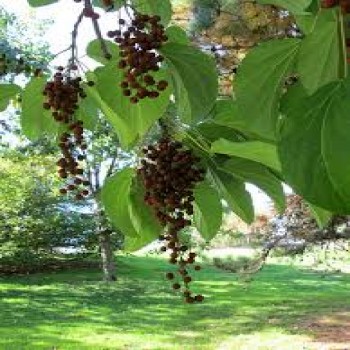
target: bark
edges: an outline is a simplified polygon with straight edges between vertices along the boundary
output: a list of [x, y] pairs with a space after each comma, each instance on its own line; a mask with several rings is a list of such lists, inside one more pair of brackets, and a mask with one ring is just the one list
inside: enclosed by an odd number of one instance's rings
[[97, 232], [99, 243], [101, 259], [102, 264], [103, 278], [106, 281], [117, 281], [116, 271], [116, 267], [114, 257], [114, 248], [112, 243], [111, 236], [112, 231], [107, 227], [105, 215], [101, 207], [100, 203], [96, 202], [95, 207], [95, 212], [97, 223]]
[[106, 281], [114, 281], [117, 279], [116, 274], [116, 268], [114, 258], [114, 251], [112, 245], [111, 239], [111, 235], [109, 230], [101, 230], [98, 234], [99, 238], [100, 250], [102, 262], [102, 267], [104, 279]]

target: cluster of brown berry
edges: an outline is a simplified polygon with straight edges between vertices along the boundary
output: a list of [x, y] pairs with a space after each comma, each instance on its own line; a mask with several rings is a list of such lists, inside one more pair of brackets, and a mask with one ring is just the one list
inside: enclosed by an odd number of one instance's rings
[[124, 19], [119, 19], [119, 30], [111, 31], [107, 33], [108, 37], [113, 38], [120, 48], [120, 59], [118, 63], [119, 69], [124, 69], [124, 80], [119, 84], [123, 91], [123, 95], [130, 98], [130, 102], [136, 104], [142, 99], [147, 98], [156, 99], [167, 87], [169, 83], [165, 80], [161, 80], [157, 82], [151, 73], [158, 71], [161, 63], [165, 58], [156, 51], [169, 39], [165, 34], [164, 27], [160, 22], [161, 18], [158, 16], [152, 16], [136, 13], [129, 26]]
[[[66, 194], [73, 191], [76, 200], [81, 200], [89, 194], [87, 187], [91, 184], [84, 175], [84, 170], [79, 163], [85, 160], [87, 145], [84, 141], [84, 134], [83, 122], [75, 119], [75, 113], [78, 108], [79, 99], [87, 97], [81, 85], [82, 79], [79, 77], [72, 78], [70, 75], [70, 70], [65, 71], [63, 67], [58, 67], [58, 71], [55, 73], [53, 81], [48, 81], [44, 89], [43, 94], [46, 98], [46, 102], [44, 102], [43, 107], [48, 110], [52, 110], [52, 116], [56, 121], [65, 125], [67, 130], [60, 135], [59, 140], [59, 146], [63, 155], [56, 164], [60, 167], [57, 174], [63, 179], [68, 179], [66, 186], [60, 190], [60, 194]], [[93, 82], [87, 82], [90, 86], [94, 84]], [[75, 69], [74, 66], [69, 69]]]
[[[180, 231], [191, 224], [189, 217], [193, 215], [193, 203], [194, 199], [193, 190], [196, 184], [204, 179], [204, 171], [197, 166], [199, 158], [193, 155], [191, 150], [185, 150], [181, 142], [173, 141], [167, 137], [163, 137], [157, 144], [146, 147], [144, 150], [145, 155], [141, 162], [141, 166], [138, 171], [141, 177], [146, 190], [144, 199], [146, 203], [152, 207], [158, 220], [165, 229], [165, 234], [159, 237], [164, 243], [161, 249], [163, 251], [171, 250], [169, 263], [178, 265], [177, 274], [182, 281], [184, 287], [183, 294], [187, 303], [202, 302], [204, 298], [201, 294], [193, 296], [188, 286], [192, 280], [189, 274], [190, 265], [194, 266], [194, 270], [200, 270], [200, 265], [193, 265], [195, 262], [196, 254], [189, 251], [189, 247], [181, 242], [179, 235]], [[165, 275], [167, 279], [173, 281], [173, 289], [177, 290], [181, 289], [181, 284], [176, 280], [176, 274], [170, 272]]]
[[343, 13], [347, 14], [350, 13], [350, 1], [348, 0], [322, 0], [321, 3], [321, 7], [324, 8], [331, 8], [340, 5], [341, 8]]

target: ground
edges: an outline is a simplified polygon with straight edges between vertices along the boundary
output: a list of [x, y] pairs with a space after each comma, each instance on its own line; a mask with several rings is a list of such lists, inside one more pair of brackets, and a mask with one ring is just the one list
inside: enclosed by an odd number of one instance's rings
[[135, 256], [118, 256], [119, 281], [108, 285], [101, 282], [99, 270], [84, 269], [27, 276], [0, 277], [0, 350], [147, 350], [310, 350], [350, 349], [350, 274], [327, 274], [285, 265], [270, 264], [249, 283], [239, 280], [236, 275], [208, 267], [198, 273], [192, 288], [203, 293], [207, 299], [200, 305], [184, 305], [180, 297], [169, 290], [169, 285], [162, 275], [170, 268], [162, 259]]

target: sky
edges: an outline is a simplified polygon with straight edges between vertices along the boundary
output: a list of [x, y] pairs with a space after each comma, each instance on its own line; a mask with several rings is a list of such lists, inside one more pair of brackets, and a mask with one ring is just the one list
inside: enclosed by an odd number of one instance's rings
[[[4, 7], [7, 11], [14, 13], [23, 20], [28, 21], [43, 20], [50, 19], [54, 23], [50, 26], [42, 39], [50, 44], [52, 53], [55, 54], [69, 47], [71, 40], [71, 32], [82, 7], [82, 3], [76, 3], [72, 0], [61, 0], [55, 4], [36, 8], [32, 8], [28, 5], [27, 0], [0, 0], [0, 6]], [[79, 28], [78, 42], [77, 40], [80, 60], [91, 69], [95, 68], [96, 63], [85, 56], [84, 55], [85, 49], [88, 43], [96, 38], [92, 26], [91, 19], [85, 18]], [[260, 190], [256, 187], [248, 184], [247, 188], [253, 197], [254, 205], [257, 213], [265, 213], [269, 211], [270, 205], [270, 199]], [[100, 9], [96, 11], [103, 16], [99, 20], [103, 35], [109, 30], [114, 30], [116, 27], [116, 13], [107, 13]], [[52, 66], [59, 65], [65, 65], [69, 57], [69, 52], [58, 56], [52, 64]]]

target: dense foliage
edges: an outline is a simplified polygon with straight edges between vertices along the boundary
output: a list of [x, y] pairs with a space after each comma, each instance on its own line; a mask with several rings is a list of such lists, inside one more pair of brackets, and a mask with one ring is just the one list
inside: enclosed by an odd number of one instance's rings
[[0, 166], [0, 265], [12, 264], [14, 267], [19, 265], [34, 264], [34, 261], [51, 254], [54, 247], [70, 245], [73, 239], [88, 246], [89, 241], [93, 241], [92, 236], [95, 230], [95, 224], [91, 215], [82, 215], [77, 207], [73, 207], [70, 203], [63, 200], [59, 194], [59, 183], [54, 173], [52, 158], [39, 156], [24, 156], [18, 152], [9, 152], [3, 154]]
[[12, 14], [7, 12], [5, 8], [0, 7], [0, 79], [13, 80], [18, 74], [23, 74], [28, 77], [32, 74], [38, 75], [40, 71], [45, 70], [52, 56], [49, 51], [47, 43], [43, 43], [40, 39], [50, 21], [47, 21], [25, 23]]

